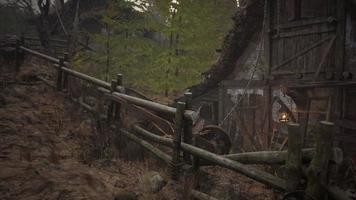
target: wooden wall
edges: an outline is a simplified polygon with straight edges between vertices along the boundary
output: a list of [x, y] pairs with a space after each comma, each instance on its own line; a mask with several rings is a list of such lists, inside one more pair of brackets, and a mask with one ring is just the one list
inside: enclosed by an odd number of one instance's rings
[[[320, 110], [318, 101], [323, 101], [324, 108], [320, 109], [325, 113], [330, 113], [330, 117], [328, 120], [335, 122], [338, 126], [336, 131], [335, 142], [344, 149], [347, 156], [356, 157], [356, 107], [354, 102], [356, 102], [356, 84], [352, 84], [356, 79], [356, 8], [345, 0], [266, 0], [270, 3], [268, 5], [266, 25], [267, 33], [267, 45], [266, 52], [269, 59], [269, 74], [266, 75], [271, 80], [287, 80], [282, 85], [286, 87], [290, 87], [292, 83], [301, 83], [307, 86], [319, 81], [319, 86], [313, 87], [298, 88], [294, 87], [302, 98], [305, 93], [306, 97], [302, 101], [295, 99], [300, 110], [310, 112]], [[311, 122], [318, 120], [325, 120], [328, 115], [322, 114], [316, 116], [300, 114], [299, 119], [299, 123], [305, 123], [308, 131]], [[336, 86], [344, 83], [344, 87]]]
[[[335, 57], [335, 52], [337, 28], [336, 18], [337, 18], [336, 4], [334, 0], [278, 0], [271, 1], [272, 5], [271, 10], [271, 62], [271, 72], [275, 77], [288, 79], [298, 77], [309, 80], [313, 79], [319, 67], [320, 75], [316, 78], [324, 80], [326, 72], [337, 72], [340, 66], [336, 66]], [[329, 76], [329, 79], [334, 78]]]

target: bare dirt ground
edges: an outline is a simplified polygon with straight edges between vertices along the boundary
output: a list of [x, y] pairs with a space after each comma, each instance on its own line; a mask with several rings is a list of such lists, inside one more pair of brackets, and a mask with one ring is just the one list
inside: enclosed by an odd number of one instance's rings
[[[119, 159], [115, 156], [115, 150], [107, 155], [103, 152], [99, 152], [98, 143], [101, 137], [95, 127], [90, 115], [68, 100], [64, 93], [57, 92], [35, 78], [37, 74], [47, 73], [35, 62], [25, 62], [19, 74], [1, 71], [0, 82], [0, 198], [5, 200], [22, 199], [30, 200], [41, 199], [93, 199], [97, 200], [102, 199], [182, 199], [182, 189], [170, 182], [157, 194], [148, 193], [142, 185], [142, 181], [148, 172], [154, 170], [159, 172], [163, 177], [167, 178], [167, 169], [158, 167], [156, 161], [131, 161]], [[272, 199], [273, 193], [261, 185], [230, 171], [214, 167], [203, 170], [201, 190], [222, 199]]]
[[[33, 66], [24, 66], [17, 78], [11, 73], [1, 73], [2, 83], [7, 80], [1, 88], [0, 95], [0, 199], [113, 199], [116, 194], [126, 190], [138, 195], [142, 192], [139, 186], [140, 177], [149, 169], [145, 163], [138, 164], [128, 161], [100, 159], [94, 160], [96, 140], [98, 136], [87, 114], [76, 105], [69, 102], [62, 93], [57, 92], [33, 78], [33, 73], [37, 73], [40, 69]], [[32, 80], [25, 79], [31, 76]]]

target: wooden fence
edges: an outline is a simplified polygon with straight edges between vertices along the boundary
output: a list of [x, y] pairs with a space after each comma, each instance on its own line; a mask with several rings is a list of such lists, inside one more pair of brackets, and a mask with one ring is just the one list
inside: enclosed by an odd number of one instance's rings
[[[127, 94], [127, 90], [122, 83], [123, 76], [118, 73], [117, 78], [109, 83], [74, 70], [66, 60], [62, 58], [55, 58], [24, 46], [19, 40], [16, 45], [17, 70], [20, 68], [20, 54], [24, 53], [41, 58], [52, 63], [56, 72], [55, 85], [51, 85], [59, 91], [62, 91], [69, 88], [68, 77], [72, 77], [78, 79], [94, 86], [110, 103], [106, 110], [106, 120], [112, 123], [119, 124], [117, 120], [121, 120], [117, 113], [120, 113], [120, 105], [124, 103], [130, 104], [168, 116], [174, 119], [174, 133], [171, 138], [163, 137], [153, 133], [138, 125], [134, 125], [128, 130], [122, 127], [117, 129], [120, 133], [141, 146], [149, 152], [168, 164], [171, 168], [171, 178], [175, 180], [179, 179], [183, 171], [188, 171], [194, 174], [198, 171], [200, 167], [208, 165], [215, 165], [235, 171], [261, 183], [265, 184], [277, 190], [284, 192], [293, 192], [299, 189], [300, 183], [304, 172], [307, 176], [308, 185], [304, 195], [306, 199], [319, 198], [327, 191], [336, 199], [349, 199], [345, 192], [336, 187], [328, 186], [327, 172], [330, 161], [334, 163], [340, 163], [342, 160], [342, 153], [340, 149], [332, 147], [331, 143], [334, 124], [330, 122], [320, 122], [317, 137], [317, 144], [315, 149], [302, 149], [302, 141], [299, 124], [293, 123], [288, 124], [289, 143], [287, 151], [271, 151], [242, 153], [226, 155], [219, 155], [197, 147], [195, 144], [195, 137], [192, 130], [194, 124], [198, 118], [198, 114], [191, 109], [191, 93], [185, 93], [185, 101], [177, 102], [176, 108], [157, 103], [143, 98]], [[249, 164], [262, 164], [266, 165], [277, 164], [285, 165], [288, 173], [285, 179], [275, 176], [256, 167], [249, 166]], [[99, 115], [103, 112], [95, 106], [92, 106], [78, 99], [77, 101], [86, 109]], [[216, 199], [194, 190], [190, 194], [199, 199]], [[173, 149], [170, 154], [152, 144], [155, 143]], [[303, 171], [302, 164], [310, 163], [308, 169]], [[48, 80], [41, 79], [48, 83]]]
[[[70, 41], [67, 37], [67, 39], [59, 38], [53, 38], [49, 40], [51, 52], [50, 51], [51, 55], [58, 57], [60, 55], [62, 55], [69, 50], [70, 46]], [[40, 38], [33, 36], [27, 36], [21, 35], [20, 40], [20, 44], [24, 46], [31, 47], [31, 49], [39, 52], [43, 50], [43, 49]]]

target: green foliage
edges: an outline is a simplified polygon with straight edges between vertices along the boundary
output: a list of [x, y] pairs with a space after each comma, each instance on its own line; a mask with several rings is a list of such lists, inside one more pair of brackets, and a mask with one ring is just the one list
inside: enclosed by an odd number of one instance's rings
[[215, 50], [220, 47], [224, 36], [231, 26], [232, 20], [230, 19], [236, 8], [236, 0], [199, 0], [185, 1], [159, 0], [132, 0], [128, 1], [118, 0], [112, 0], [99, 18], [106, 28], [105, 33], [89, 34], [96, 47], [94, 52], [87, 52], [79, 54], [76, 59], [76, 66], [85, 65], [84, 71], [101, 78], [105, 77], [107, 63], [109, 63], [109, 76], [114, 77], [117, 72], [124, 74], [125, 85], [151, 90], [156, 93], [162, 93], [166, 90], [175, 93], [201, 81], [201, 74], [216, 60], [218, 55]]

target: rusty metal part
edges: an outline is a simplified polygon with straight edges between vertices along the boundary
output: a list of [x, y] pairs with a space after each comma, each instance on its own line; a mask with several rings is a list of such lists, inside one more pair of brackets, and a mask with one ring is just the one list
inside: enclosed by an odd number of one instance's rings
[[195, 136], [196, 136], [197, 146], [220, 155], [227, 154], [228, 154], [231, 148], [231, 142], [230, 138], [226, 132], [225, 130], [218, 126], [214, 125], [207, 125], [202, 128]]

